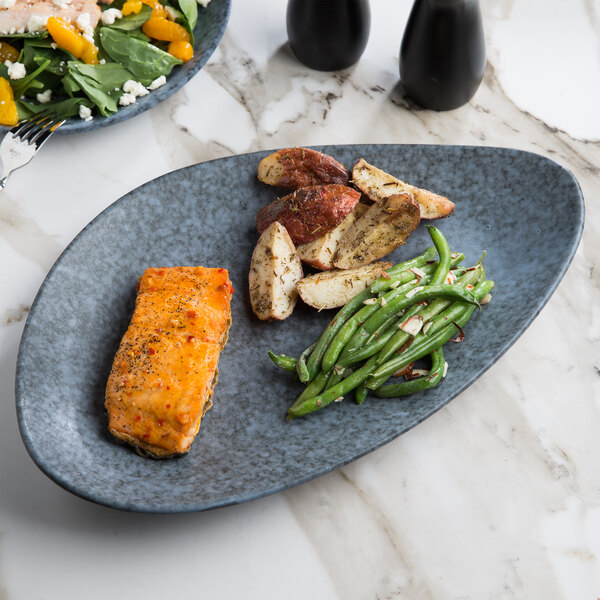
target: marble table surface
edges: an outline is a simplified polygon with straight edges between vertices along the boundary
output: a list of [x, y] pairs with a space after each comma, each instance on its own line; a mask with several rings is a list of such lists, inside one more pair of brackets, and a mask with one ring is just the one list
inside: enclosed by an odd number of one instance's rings
[[[194, 598], [455, 599], [591, 599], [600, 596], [600, 434], [600, 111], [600, 0], [483, 0], [488, 59], [484, 81], [470, 104], [445, 114], [421, 110], [406, 100], [399, 84], [397, 52], [411, 2], [373, 0], [371, 40], [359, 64], [334, 74], [309, 71], [294, 60], [286, 44], [284, 0], [235, 0], [226, 36], [210, 62], [185, 88], [156, 108], [123, 124], [83, 134], [54, 137], [31, 165], [14, 174], [0, 197], [0, 600], [190, 597]], [[23, 325], [38, 287], [65, 246], [93, 217], [125, 193], [156, 176], [198, 162], [239, 153], [286, 146], [348, 143], [422, 143], [506, 146], [536, 152], [560, 162], [577, 176], [586, 200], [586, 223], [582, 242], [567, 275], [541, 314], [507, 354], [469, 389], [429, 419], [391, 443], [344, 468], [290, 490], [241, 505], [204, 513], [160, 516], [120, 512], [86, 502], [59, 488], [39, 471], [25, 451], [17, 427], [14, 398], [15, 361]]]

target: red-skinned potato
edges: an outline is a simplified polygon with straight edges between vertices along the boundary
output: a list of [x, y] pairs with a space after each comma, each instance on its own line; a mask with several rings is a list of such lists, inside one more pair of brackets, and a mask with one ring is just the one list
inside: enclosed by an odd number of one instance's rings
[[453, 202], [442, 196], [406, 183], [379, 169], [368, 163], [363, 159], [361, 159], [353, 166], [352, 177], [353, 184], [364, 193], [367, 198], [374, 202], [395, 194], [408, 193], [412, 194], [419, 205], [421, 219], [435, 219], [449, 216], [453, 211], [455, 206]]
[[374, 281], [380, 277], [385, 270], [392, 266], [392, 262], [379, 262], [344, 270], [335, 269], [307, 276], [298, 282], [297, 286], [300, 296], [305, 303], [320, 310], [339, 307], [344, 305], [355, 296], [366, 289]]
[[297, 255], [295, 246], [285, 228], [279, 222], [274, 222], [261, 234], [252, 256], [249, 275], [249, 288], [251, 305], [256, 316], [262, 320], [283, 320], [291, 315], [297, 300], [297, 283], [303, 276], [302, 265]]
[[324, 235], [308, 243], [297, 246], [297, 252], [302, 262], [320, 270], [328, 270], [333, 268], [333, 260], [339, 242], [345, 233], [367, 210], [368, 206], [359, 202], [351, 213], [350, 212], [339, 225]]
[[326, 184], [339, 184], [348, 185], [350, 177], [348, 170], [331, 156], [314, 150], [296, 147], [279, 150], [267, 156], [258, 165], [258, 179], [267, 184], [293, 190], [308, 186]]
[[336, 268], [347, 269], [368, 264], [385, 256], [404, 243], [410, 234], [418, 225], [420, 221], [420, 213], [419, 206], [411, 193], [403, 193], [384, 198], [373, 204], [361, 218], [345, 232], [338, 245], [333, 263]]
[[257, 228], [260, 234], [274, 221], [280, 222], [287, 230], [294, 244], [305, 244], [328, 232], [339, 225], [344, 219], [355, 207], [361, 196], [360, 192], [343, 185], [334, 184], [330, 185], [312, 186], [301, 188], [288, 195], [273, 202], [260, 210], [256, 219]]

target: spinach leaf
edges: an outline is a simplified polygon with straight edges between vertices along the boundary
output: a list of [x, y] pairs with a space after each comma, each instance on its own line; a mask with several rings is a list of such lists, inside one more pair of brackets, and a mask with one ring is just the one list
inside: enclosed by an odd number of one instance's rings
[[79, 62], [71, 61], [68, 65], [70, 72], [75, 71], [94, 80], [106, 93], [112, 96], [114, 92], [119, 91], [119, 96], [122, 92], [122, 86], [126, 81], [134, 79], [134, 75], [124, 67], [117, 63], [111, 63], [90, 65]]
[[65, 91], [68, 95], [72, 97], [76, 94], [81, 91], [81, 88], [77, 82], [72, 78], [70, 74], [67, 74], [61, 81]]
[[[54, 101], [44, 104], [36, 104], [21, 100], [17, 101], [17, 105], [20, 118], [26, 118], [46, 112], [50, 112], [60, 118], [66, 118], [79, 115], [79, 106], [84, 105], [90, 108], [94, 108], [94, 103], [86, 98], [68, 98]], [[26, 114], [26, 117], [21, 117], [22, 114]]]
[[149, 19], [152, 14], [152, 9], [150, 6], [143, 4], [140, 13], [128, 15], [120, 19], [115, 20], [114, 24], [107, 27], [121, 31], [131, 31], [139, 28]]
[[192, 33], [195, 26], [197, 22], [198, 13], [198, 9], [197, 0], [178, 0], [179, 7], [185, 18], [189, 27], [190, 34]]
[[100, 33], [101, 42], [105, 51], [115, 62], [119, 63], [133, 73], [136, 79], [143, 83], [148, 84], [161, 75], [168, 75], [175, 66], [183, 62], [153, 45], [131, 37], [125, 33], [106, 27], [100, 27]]
[[[100, 112], [103, 116], [108, 116], [118, 110], [116, 98], [108, 93], [92, 78], [80, 73], [76, 69], [71, 69], [69, 76], [79, 85], [81, 89], [98, 108]], [[119, 95], [123, 92], [119, 91]]]
[[136, 29], [138, 30], [132, 30], [128, 32], [129, 37], [135, 38], [139, 40], [141, 40], [147, 43], [150, 43], [150, 38], [144, 34], [142, 30], [140, 29]]
[[49, 65], [51, 61], [45, 60], [38, 68], [22, 79], [14, 80], [11, 84], [16, 98], [20, 98], [24, 94], [30, 89], [43, 89], [44, 85], [36, 79]]
[[25, 42], [23, 49], [22, 60], [26, 67], [27, 71], [42, 64], [47, 60], [50, 61], [46, 71], [56, 75], [63, 76], [67, 73], [68, 69], [67, 65], [71, 55], [58, 49], [53, 49], [49, 47], [41, 47]]
[[5, 39], [3, 38], [18, 39], [24, 38], [29, 39], [38, 39], [45, 38], [49, 35], [47, 30], [42, 30], [44, 31], [29, 32], [9, 34], [10, 33], [1, 33], [0, 38]]

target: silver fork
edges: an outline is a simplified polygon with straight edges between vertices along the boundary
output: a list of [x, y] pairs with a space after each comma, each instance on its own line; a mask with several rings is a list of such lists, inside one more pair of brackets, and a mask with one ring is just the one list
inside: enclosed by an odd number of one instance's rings
[[12, 128], [5, 136], [0, 145], [0, 157], [1, 169], [0, 190], [5, 187], [8, 177], [13, 171], [29, 163], [43, 145], [66, 120], [46, 115], [28, 120]]

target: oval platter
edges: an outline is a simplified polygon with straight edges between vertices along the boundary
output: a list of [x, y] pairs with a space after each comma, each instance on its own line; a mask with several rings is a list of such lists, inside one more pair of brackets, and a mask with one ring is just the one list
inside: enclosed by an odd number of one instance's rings
[[[291, 319], [266, 324], [255, 319], [249, 305], [247, 274], [256, 238], [255, 217], [259, 208], [276, 198], [277, 191], [256, 181], [256, 167], [266, 152], [235, 156], [195, 165], [149, 182], [109, 206], [78, 235], [58, 259], [38, 292], [25, 325], [17, 362], [16, 389], [18, 422], [27, 450], [40, 469], [62, 487], [88, 500], [123, 510], [162, 513], [200, 511], [250, 500], [294, 486], [340, 467], [389, 442], [431, 415], [467, 388], [504, 354], [536, 317], [561, 280], [578, 246], [584, 220], [584, 203], [578, 184], [570, 172], [545, 157], [521, 151], [501, 148], [413, 145], [321, 146], [348, 167], [361, 157], [406, 181], [449, 197], [457, 204], [454, 215], [437, 223], [453, 249], [466, 253], [465, 263], [475, 264], [485, 249], [487, 275], [496, 282], [492, 302], [474, 315], [465, 328], [466, 339], [444, 351], [450, 367], [446, 378], [434, 389], [400, 400], [367, 399], [360, 407], [349, 398], [307, 418], [286, 421], [286, 410], [303, 388], [287, 373], [280, 370], [267, 358], [267, 349], [296, 356], [316, 339], [335, 311], [318, 312], [299, 303]], [[232, 304], [233, 322], [228, 343], [221, 357], [214, 406], [207, 414], [188, 456], [160, 461], [139, 457], [132, 449], [116, 442], [108, 432], [103, 392], [113, 357], [133, 311], [137, 278], [147, 268], [179, 265], [227, 267], [236, 290]], [[421, 225], [391, 258], [397, 262], [416, 255], [431, 244], [426, 231]]]

